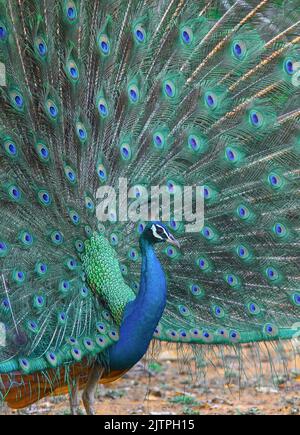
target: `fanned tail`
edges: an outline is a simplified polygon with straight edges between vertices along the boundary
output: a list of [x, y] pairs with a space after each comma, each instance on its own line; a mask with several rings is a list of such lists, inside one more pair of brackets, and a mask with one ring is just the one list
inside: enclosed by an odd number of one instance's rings
[[[21, 372], [27, 375], [74, 364], [84, 358], [91, 362], [97, 357], [108, 363], [105, 349], [117, 340], [120, 314], [94, 286], [83, 268], [85, 249], [97, 241], [95, 231], [102, 232], [118, 254], [123, 278], [132, 290], [118, 288], [114, 295], [121, 307], [137, 292], [140, 274], [138, 239], [146, 222], [119, 221], [113, 209], [106, 224], [96, 219], [97, 188], [107, 185], [118, 188], [119, 179], [125, 178], [132, 189], [129, 203], [134, 209], [149, 202], [144, 189], [162, 185], [173, 203], [177, 189], [187, 186], [200, 187], [205, 204], [205, 221], [203, 229], [197, 233], [185, 233], [186, 220], [171, 216], [167, 223], [181, 243], [181, 250], [171, 246], [163, 247], [159, 254], [168, 278], [168, 301], [166, 310], [155, 334], [155, 339], [182, 344], [227, 345], [238, 352], [240, 343], [269, 342], [296, 337], [298, 332], [300, 299], [299, 282], [299, 154], [299, 108], [300, 14], [298, 1], [210, 1], [179, 0], [148, 2], [143, 0], [87, 2], [76, 0], [0, 0], [0, 60], [6, 67], [6, 86], [1, 88], [0, 153], [0, 322], [5, 325], [7, 346], [0, 348], [0, 373]], [[121, 281], [112, 248], [107, 244], [104, 248], [114, 267], [110, 272]], [[196, 348], [205, 354], [210, 346]], [[100, 267], [100, 276], [108, 279]]]
[[[97, 298], [90, 287], [83, 266], [86, 241], [91, 239], [98, 225], [95, 213], [95, 189], [99, 182], [98, 162], [101, 151], [95, 139], [99, 117], [96, 104], [96, 92], [85, 70], [85, 61], [93, 62], [92, 71], [96, 71], [99, 60], [97, 44], [89, 57], [85, 54], [106, 15], [106, 10], [94, 21], [94, 10], [100, 7], [71, 1], [16, 1], [0, 1], [0, 59], [6, 70], [6, 86], [1, 87], [0, 143], [0, 205], [1, 209], [0, 254], [0, 321], [4, 328], [5, 341], [0, 348], [0, 374], [20, 372], [24, 375], [24, 383], [30, 387], [30, 377], [26, 380], [26, 376], [39, 371], [50, 389], [54, 389], [46, 374], [48, 369], [58, 369], [85, 360], [89, 364], [97, 358], [107, 365], [106, 348], [118, 340], [118, 326], [110, 314], [104, 299]], [[107, 247], [106, 254], [114, 263], [115, 253]], [[0, 387], [2, 397], [8, 390]]]
[[[144, 60], [138, 64], [140, 77], [145, 77], [145, 82], [138, 82], [141, 95], [147, 88], [147, 96], [136, 103], [135, 122], [128, 128], [123, 122], [123, 131], [131, 130], [130, 154], [126, 148], [127, 171], [131, 184], [146, 187], [161, 185], [175, 198], [175, 186], [201, 186], [205, 204], [205, 225], [198, 234], [185, 233], [185, 223], [171, 218], [170, 229], [180, 240], [182, 250], [170, 246], [162, 248], [161, 255], [168, 278], [169, 295], [167, 308], [156, 332], [156, 339], [173, 342], [236, 345], [243, 343], [289, 339], [297, 336], [299, 317], [299, 157], [299, 85], [297, 73], [299, 54], [299, 7], [293, 2], [254, 2], [232, 3], [227, 8], [220, 3], [197, 5], [192, 2], [178, 2], [171, 12], [172, 4], [160, 18], [154, 31], [147, 33], [146, 51], [154, 46], [162, 25], [165, 30], [148, 64]], [[133, 226], [113, 223], [109, 235], [118, 236], [118, 251], [123, 254], [124, 271], [137, 289], [139, 273], [138, 250], [135, 240], [144, 223], [139, 221], [134, 232]], [[123, 167], [117, 174], [123, 176]]]

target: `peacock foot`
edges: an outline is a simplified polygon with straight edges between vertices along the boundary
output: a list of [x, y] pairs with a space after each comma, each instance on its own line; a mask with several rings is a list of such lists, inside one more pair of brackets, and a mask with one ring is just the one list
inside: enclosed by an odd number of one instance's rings
[[79, 388], [78, 379], [75, 379], [70, 387], [69, 395], [70, 409], [71, 415], [81, 415], [82, 413], [80, 407]]
[[85, 410], [87, 415], [96, 415], [94, 407], [94, 396], [85, 391], [82, 397]]

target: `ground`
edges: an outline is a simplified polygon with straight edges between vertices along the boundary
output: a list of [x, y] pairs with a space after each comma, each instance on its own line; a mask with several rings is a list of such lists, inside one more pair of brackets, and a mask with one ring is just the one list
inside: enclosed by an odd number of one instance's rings
[[[296, 360], [290, 348], [283, 358], [285, 362], [285, 368], [270, 377], [266, 375], [258, 376], [257, 370], [252, 370], [254, 365], [250, 357], [250, 375], [246, 382], [239, 383], [239, 371], [234, 369], [239, 359], [230, 356], [233, 363], [231, 373], [224, 375], [218, 364], [214, 366], [208, 365], [207, 382], [192, 380], [190, 376], [190, 371], [185, 359], [178, 368], [177, 353], [174, 349], [164, 348], [156, 359], [140, 363], [120, 380], [106, 387], [100, 386], [97, 394], [96, 409], [98, 414], [111, 415], [159, 415], [163, 414], [172, 415], [212, 414], [216, 415], [267, 414], [285, 414], [300, 415], [300, 371], [296, 367], [300, 368], [299, 361]], [[42, 414], [46, 415], [69, 414], [68, 397], [53, 397], [41, 401], [36, 405], [22, 411], [12, 411], [0, 407], [0, 414]], [[264, 374], [269, 371], [269, 359], [261, 356]]]

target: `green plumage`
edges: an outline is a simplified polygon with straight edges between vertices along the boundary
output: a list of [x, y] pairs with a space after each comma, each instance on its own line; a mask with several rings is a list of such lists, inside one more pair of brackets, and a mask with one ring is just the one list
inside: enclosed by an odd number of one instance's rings
[[[205, 204], [205, 226], [199, 233], [185, 233], [185, 222], [167, 221], [171, 232], [180, 240], [181, 250], [163, 246], [158, 254], [167, 276], [168, 288], [167, 306], [154, 338], [162, 341], [208, 345], [232, 345], [294, 338], [300, 317], [299, 261], [300, 257], [299, 230], [300, 202], [299, 142], [300, 90], [298, 76], [300, 57], [299, 21], [300, 13], [298, 1], [274, 2], [253, 0], [246, 2], [220, 1], [120, 1], [0, 0], [0, 60], [6, 66], [6, 85], [0, 89], [0, 322], [5, 325], [7, 346], [0, 348], [0, 374], [21, 370], [25, 374], [66, 365], [99, 355], [107, 363], [105, 349], [118, 339], [118, 331], [126, 305], [137, 294], [141, 265], [137, 240], [146, 222], [118, 222], [111, 216], [109, 222], [99, 223], [96, 216], [97, 188], [107, 184], [117, 189], [119, 178], [128, 178], [128, 187], [174, 186], [201, 186]], [[129, 203], [148, 203], [136, 187]]]
[[86, 241], [85, 250], [82, 260], [88, 283], [92, 290], [102, 298], [108, 307], [115, 321], [120, 325], [126, 305], [135, 298], [135, 294], [132, 289], [125, 284], [121, 272], [118, 260], [115, 252], [107, 240], [104, 236], [95, 234], [90, 241]]

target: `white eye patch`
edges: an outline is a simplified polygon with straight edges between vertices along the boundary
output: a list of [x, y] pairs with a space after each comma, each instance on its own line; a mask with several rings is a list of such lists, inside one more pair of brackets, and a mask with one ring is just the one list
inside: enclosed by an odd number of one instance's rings
[[164, 239], [161, 235], [157, 233], [157, 228], [161, 228], [163, 230], [164, 234], [166, 237], [167, 238], [169, 237], [168, 234], [164, 228], [160, 226], [156, 225], [152, 225], [151, 229], [154, 237], [160, 240], [164, 240]]

